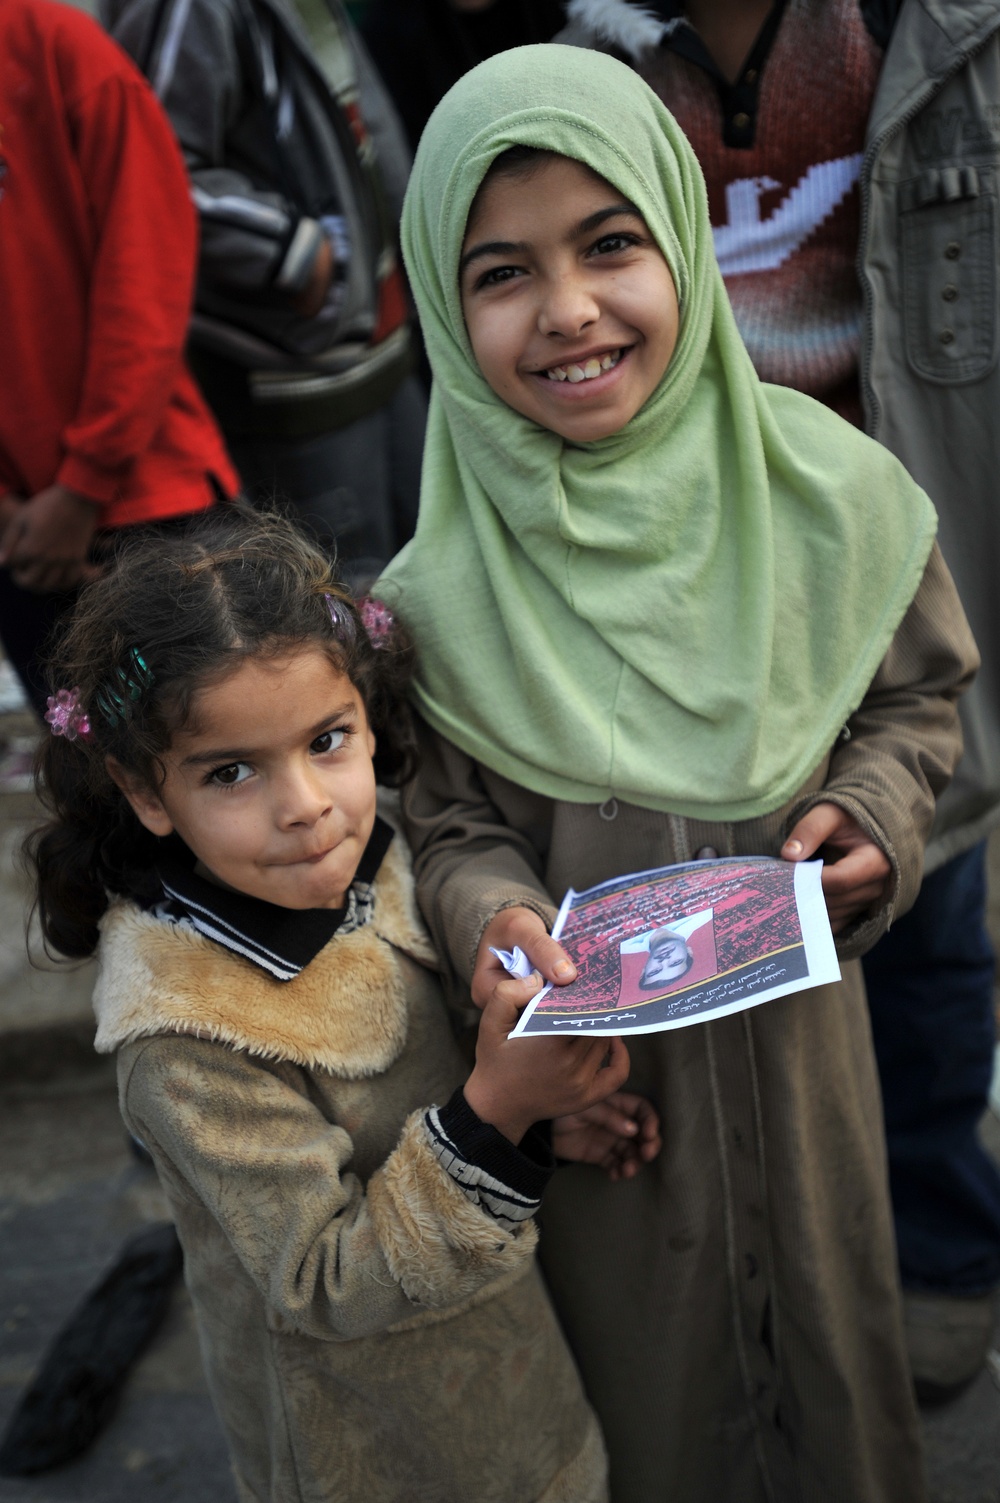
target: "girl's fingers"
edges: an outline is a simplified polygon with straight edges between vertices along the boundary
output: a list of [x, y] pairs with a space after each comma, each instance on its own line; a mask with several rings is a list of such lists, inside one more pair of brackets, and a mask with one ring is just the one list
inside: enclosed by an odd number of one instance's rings
[[822, 875], [823, 893], [829, 896], [849, 893], [856, 889], [873, 886], [879, 888], [891, 874], [891, 866], [885, 854], [872, 842], [856, 848], [838, 860], [825, 866]]
[[796, 862], [808, 859], [832, 836], [844, 820], [844, 812], [837, 806], [830, 803], [820, 803], [812, 808], [797, 822], [781, 849], [781, 858]]
[[598, 1099], [603, 1099], [623, 1085], [628, 1076], [630, 1068], [630, 1061], [627, 1049], [620, 1038], [599, 1041], [608, 1045], [606, 1063], [599, 1069], [595, 1077], [595, 1087], [604, 1087], [598, 1093]]
[[497, 979], [486, 1002], [480, 1026], [505, 1037], [513, 1029], [522, 1010], [540, 988], [540, 979], [536, 976], [521, 979], [507, 977], [501, 967], [500, 976], [505, 979]]
[[640, 1138], [647, 1141], [659, 1138], [660, 1128], [660, 1118], [657, 1110], [648, 1098], [638, 1095], [634, 1095], [629, 1098], [634, 1103], [633, 1112], [639, 1131]]
[[561, 945], [546, 933], [540, 936], [533, 936], [527, 944], [521, 944], [521, 948], [546, 982], [551, 982], [557, 985], [565, 985], [574, 980], [577, 974], [575, 966]]
[[884, 884], [878, 883], [864, 886], [839, 897], [828, 901], [828, 911], [831, 916], [838, 916], [863, 909], [880, 900], [884, 893]]
[[616, 1093], [610, 1097], [593, 1105], [587, 1112], [587, 1121], [595, 1128], [605, 1130], [615, 1138], [626, 1138], [636, 1136], [639, 1130], [637, 1122], [619, 1105], [621, 1093]]
[[484, 1006], [499, 975], [505, 974], [501, 963], [491, 952], [491, 948], [509, 951], [519, 947], [546, 982], [564, 985], [576, 978], [576, 968], [564, 950], [548, 933], [541, 917], [532, 910], [521, 908], [501, 910], [486, 927], [481, 937], [471, 987], [472, 1000], [480, 1007]]
[[822, 803], [815, 806], [796, 824], [781, 850], [782, 858], [792, 861], [801, 861], [813, 856], [825, 845], [834, 858], [826, 861], [822, 875], [822, 888], [833, 932], [839, 934], [857, 917], [883, 900], [891, 874], [891, 865], [883, 850], [868, 837], [846, 811], [831, 803]]
[[540, 916], [530, 910], [516, 909], [507, 911], [511, 916], [507, 929], [507, 937], [513, 943], [506, 943], [499, 947], [510, 950], [517, 944], [546, 981], [558, 984], [566, 984], [576, 978], [576, 968], [564, 949], [548, 932]]

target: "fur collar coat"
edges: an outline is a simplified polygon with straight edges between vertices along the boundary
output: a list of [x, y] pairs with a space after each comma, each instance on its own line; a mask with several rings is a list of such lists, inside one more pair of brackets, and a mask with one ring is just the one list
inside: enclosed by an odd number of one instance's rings
[[509, 1233], [469, 1200], [434, 1157], [424, 1126], [424, 1109], [446, 1100], [465, 1073], [442, 1002], [432, 949], [417, 915], [407, 857], [397, 839], [378, 872], [373, 922], [332, 940], [295, 979], [283, 983], [203, 936], [119, 901], [105, 917], [95, 998], [99, 1050], [118, 1051], [120, 1098], [126, 1124], [150, 1149], [177, 1222], [212, 1395], [230, 1444], [241, 1503], [468, 1503], [598, 1503], [606, 1497], [602, 1441], [537, 1272], [533, 1221]]

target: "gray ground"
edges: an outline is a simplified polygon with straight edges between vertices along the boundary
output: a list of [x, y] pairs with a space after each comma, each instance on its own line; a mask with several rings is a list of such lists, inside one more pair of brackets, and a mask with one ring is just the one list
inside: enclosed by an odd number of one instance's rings
[[[28, 966], [23, 942], [27, 884], [16, 868], [15, 848], [35, 812], [31, 795], [0, 795], [0, 1432], [48, 1343], [85, 1292], [94, 1284], [129, 1232], [166, 1214], [154, 1176], [139, 1166], [128, 1152], [116, 1105], [113, 1066], [92, 1054], [89, 1000], [94, 968], [42, 973]], [[225, 1450], [206, 1392], [189, 1303], [179, 1288], [165, 1326], [132, 1374], [123, 1402], [106, 1432], [86, 1456], [69, 1466], [29, 1480], [0, 1479], [1, 1503], [236, 1503]], [[958, 1401], [924, 1415], [933, 1503], [1000, 1503], [1000, 1356], [995, 1353], [990, 1366]], [[1000, 841], [993, 853], [996, 935], [1000, 941]], [[987, 1140], [1000, 1161], [1000, 1119], [990, 1116], [983, 1125]], [[19, 726], [0, 718], [0, 737]]]

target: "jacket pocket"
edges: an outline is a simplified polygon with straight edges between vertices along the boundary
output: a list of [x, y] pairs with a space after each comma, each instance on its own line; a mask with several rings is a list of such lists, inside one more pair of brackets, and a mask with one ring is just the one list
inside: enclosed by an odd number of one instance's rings
[[997, 208], [994, 193], [985, 191], [975, 167], [934, 167], [900, 186], [904, 336], [907, 359], [916, 375], [939, 384], [970, 382], [986, 376], [997, 361]]

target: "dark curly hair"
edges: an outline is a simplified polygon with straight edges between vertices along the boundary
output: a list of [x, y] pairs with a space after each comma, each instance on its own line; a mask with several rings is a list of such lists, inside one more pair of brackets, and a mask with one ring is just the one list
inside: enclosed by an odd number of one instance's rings
[[412, 772], [414, 740], [405, 694], [412, 668], [412, 650], [397, 624], [382, 632], [376, 649], [347, 590], [334, 579], [329, 561], [287, 518], [236, 504], [217, 509], [179, 535], [122, 537], [110, 568], [82, 591], [51, 656], [47, 671], [53, 690], [76, 688], [90, 723], [89, 735], [73, 740], [55, 734], [44, 739], [36, 771], [37, 790], [52, 818], [29, 837], [25, 849], [37, 876], [37, 906], [47, 947], [73, 959], [89, 956], [97, 947], [99, 923], [111, 893], [149, 900], [155, 897], [156, 838], [144, 828], [106, 770], [109, 756], [148, 787], [157, 788], [164, 775], [162, 756], [188, 718], [194, 693], [249, 660], [316, 643], [357, 689], [376, 737], [375, 772], [381, 783], [401, 783]]

